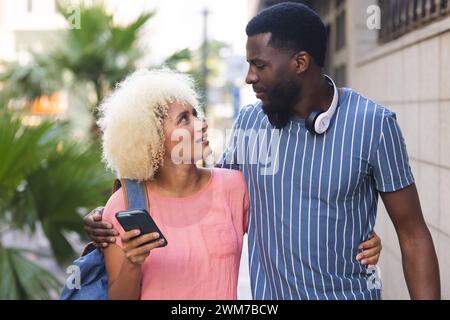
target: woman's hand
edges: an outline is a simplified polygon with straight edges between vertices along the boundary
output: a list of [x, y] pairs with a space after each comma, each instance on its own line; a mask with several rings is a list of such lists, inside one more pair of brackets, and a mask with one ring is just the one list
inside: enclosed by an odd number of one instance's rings
[[157, 240], [145, 245], [142, 245], [147, 242], [158, 239], [160, 235], [156, 233], [145, 234], [139, 237], [140, 230], [133, 230], [123, 234], [121, 237], [124, 251], [127, 259], [134, 265], [142, 265], [145, 260], [150, 254], [151, 250], [152, 250], [164, 244], [164, 239]]
[[382, 248], [381, 240], [375, 232], [371, 232], [369, 240], [360, 244], [359, 249], [364, 251], [359, 253], [356, 257], [357, 260], [361, 262], [361, 264], [366, 265], [376, 265], [378, 262]]

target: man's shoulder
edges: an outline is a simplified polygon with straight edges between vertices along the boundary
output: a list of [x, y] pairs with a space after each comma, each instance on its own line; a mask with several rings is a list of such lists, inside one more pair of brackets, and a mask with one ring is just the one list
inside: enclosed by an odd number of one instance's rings
[[365, 96], [357, 91], [352, 89], [348, 89], [352, 95], [352, 102], [350, 105], [357, 110], [355, 110], [357, 115], [365, 117], [369, 114], [374, 116], [377, 119], [381, 119], [387, 117], [395, 117], [395, 112], [394, 112], [386, 106], [376, 101]]
[[257, 121], [261, 121], [264, 117], [265, 116], [262, 109], [262, 103], [259, 101], [256, 102], [245, 106], [241, 108], [238, 115], [239, 125], [240, 128], [244, 128], [248, 125], [249, 125], [253, 126]]

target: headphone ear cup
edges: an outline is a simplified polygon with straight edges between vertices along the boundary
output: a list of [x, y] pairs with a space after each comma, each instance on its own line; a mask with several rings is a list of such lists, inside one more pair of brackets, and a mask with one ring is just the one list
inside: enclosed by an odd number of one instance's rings
[[310, 133], [314, 135], [318, 134], [315, 129], [315, 123], [318, 117], [322, 112], [316, 111], [312, 111], [307, 118], [305, 122], [305, 125], [307, 129]]

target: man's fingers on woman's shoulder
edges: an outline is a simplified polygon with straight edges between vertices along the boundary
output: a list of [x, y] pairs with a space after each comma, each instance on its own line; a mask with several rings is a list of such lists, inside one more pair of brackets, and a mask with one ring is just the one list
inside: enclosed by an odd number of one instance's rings
[[95, 236], [102, 237], [114, 237], [118, 235], [117, 231], [114, 229], [101, 229], [97, 228], [95, 229], [91, 229], [91, 234]]
[[85, 219], [85, 225], [86, 225], [94, 229], [112, 229], [113, 227], [111, 223], [102, 221], [98, 221], [98, 222], [91, 219], [87, 219], [86, 221]]
[[108, 237], [94, 236], [91, 238], [94, 243], [99, 244], [107, 243], [107, 244], [111, 243], [115, 243], [115, 238]]
[[90, 212], [90, 215], [93, 215], [94, 217], [94, 215], [102, 217], [101, 216], [103, 215], [104, 207], [98, 207], [94, 209]]

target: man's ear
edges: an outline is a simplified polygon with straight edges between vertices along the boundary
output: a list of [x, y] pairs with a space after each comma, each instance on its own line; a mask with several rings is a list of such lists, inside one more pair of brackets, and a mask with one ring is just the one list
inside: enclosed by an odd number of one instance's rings
[[309, 69], [311, 62], [311, 57], [307, 52], [303, 51], [302, 51], [294, 55], [296, 72], [299, 75], [305, 72]]

